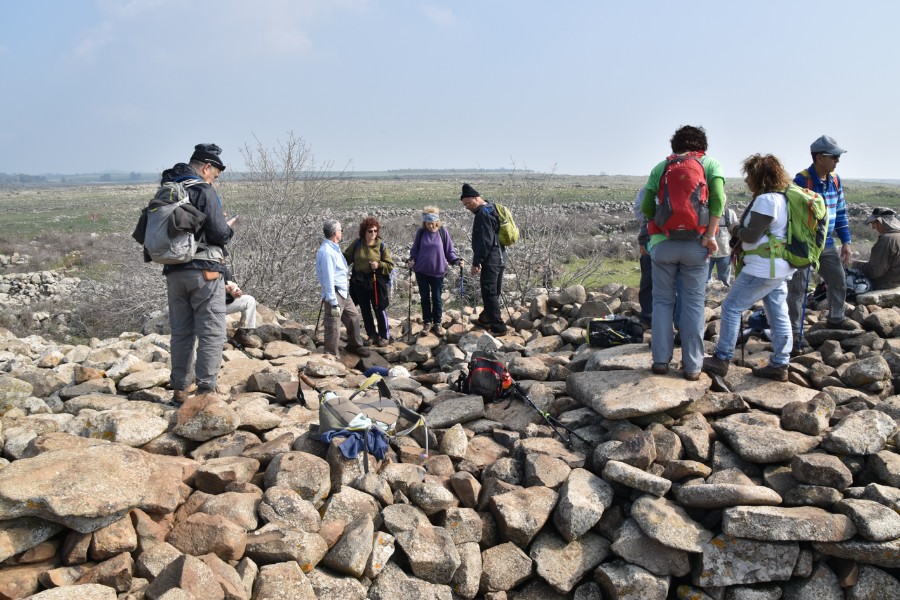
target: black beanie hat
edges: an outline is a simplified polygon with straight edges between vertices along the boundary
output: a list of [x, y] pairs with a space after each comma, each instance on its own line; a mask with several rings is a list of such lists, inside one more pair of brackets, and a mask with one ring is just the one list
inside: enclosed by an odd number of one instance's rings
[[205, 143], [203, 144], [197, 144], [193, 153], [190, 159], [192, 161], [197, 161], [210, 164], [222, 171], [226, 169], [219, 156], [222, 150], [218, 145], [211, 143]]
[[460, 199], [468, 198], [472, 198], [479, 197], [480, 193], [468, 183], [464, 183], [462, 187], [462, 193]]

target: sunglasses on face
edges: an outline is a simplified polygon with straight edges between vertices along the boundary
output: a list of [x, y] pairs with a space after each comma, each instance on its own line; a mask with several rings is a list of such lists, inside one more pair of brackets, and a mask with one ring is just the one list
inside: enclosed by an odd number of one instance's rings
[[377, 233], [378, 231], [378, 229], [369, 229], [368, 228], [367, 233]]

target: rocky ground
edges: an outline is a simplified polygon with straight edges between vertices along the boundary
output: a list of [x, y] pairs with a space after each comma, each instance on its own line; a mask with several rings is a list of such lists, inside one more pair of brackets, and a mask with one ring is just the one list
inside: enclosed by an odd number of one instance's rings
[[[788, 384], [755, 379], [747, 367], [767, 360], [766, 340], [748, 339], [744, 365], [733, 365], [722, 388], [703, 375], [699, 381], [650, 374], [647, 344], [600, 350], [583, 345], [585, 319], [611, 312], [635, 311], [636, 290], [612, 285], [590, 295], [581, 287], [534, 293], [529, 304], [510, 315], [511, 333], [497, 339], [469, 325], [471, 316], [455, 312], [444, 340], [428, 335], [374, 350], [371, 357], [329, 358], [314, 344], [312, 327], [286, 321], [264, 310], [260, 349], [226, 349], [217, 396], [195, 396], [176, 406], [169, 390], [169, 341], [167, 335], [131, 333], [77, 347], [0, 331], [0, 406], [4, 464], [0, 476], [0, 598], [138, 600], [328, 598], [642, 599], [687, 598], [725, 600], [813, 599], [880, 600], [900, 597], [900, 457], [896, 452], [900, 396], [894, 396], [900, 362], [900, 292], [869, 293], [847, 312], [859, 328], [848, 332], [822, 329], [814, 306], [809, 312], [811, 352], [794, 360]], [[311, 377], [319, 388], [350, 394], [369, 366], [406, 366], [412, 376], [388, 378], [395, 398], [428, 418], [428, 454], [424, 428], [394, 440], [384, 461], [344, 458], [337, 438], [327, 445], [317, 439], [318, 412], [297, 402], [298, 373]], [[530, 400], [586, 441], [563, 444], [537, 410], [514, 398], [492, 403], [451, 391], [451, 384], [476, 349], [498, 350]], [[712, 346], [723, 289], [709, 288], [707, 341]], [[299, 392], [309, 407], [316, 407], [317, 394], [303, 385]]]

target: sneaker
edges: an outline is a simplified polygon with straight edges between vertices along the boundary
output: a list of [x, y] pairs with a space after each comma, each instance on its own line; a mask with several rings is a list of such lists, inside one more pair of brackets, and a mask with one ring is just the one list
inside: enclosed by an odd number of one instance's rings
[[684, 379], [688, 380], [689, 381], [695, 381], [699, 380], [701, 372], [700, 371], [694, 372], [690, 372], [684, 371], [683, 374]]
[[382, 348], [387, 346], [391, 343], [388, 339], [379, 337], [377, 341], [376, 342], [376, 346]]
[[254, 330], [242, 328], [239, 328], [233, 337], [234, 341], [241, 346], [248, 348], [259, 348], [261, 345], [260, 341], [253, 335]]
[[662, 375], [668, 374], [669, 370], [669, 363], [659, 362], [661, 363], [653, 363], [651, 370], [653, 374]]
[[370, 350], [362, 346], [352, 345], [348, 345], [344, 347], [346, 351], [357, 355], [357, 356], [365, 358], [370, 356]]
[[446, 332], [446, 331], [442, 326], [440, 323], [435, 323], [432, 328], [432, 332], [437, 336], [443, 336]]
[[723, 377], [728, 373], [730, 362], [718, 357], [714, 355], [703, 359], [702, 371], [712, 375]]
[[788, 381], [788, 366], [786, 365], [777, 366], [769, 364], [763, 367], [756, 367], [752, 369], [752, 374], [757, 377], [770, 379], [775, 381], [786, 382]]

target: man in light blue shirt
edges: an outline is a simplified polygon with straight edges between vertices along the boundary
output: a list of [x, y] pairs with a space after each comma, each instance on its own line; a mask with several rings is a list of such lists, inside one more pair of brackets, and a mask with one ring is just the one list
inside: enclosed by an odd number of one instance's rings
[[329, 219], [323, 223], [324, 239], [316, 254], [316, 276], [322, 288], [322, 300], [325, 314], [324, 327], [324, 347], [326, 353], [339, 357], [340, 322], [346, 327], [348, 340], [345, 350], [363, 357], [369, 356], [369, 350], [363, 347], [363, 342], [360, 333], [359, 313], [349, 297], [349, 268], [338, 244], [342, 238], [342, 226], [337, 220]]

